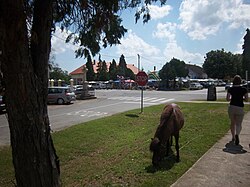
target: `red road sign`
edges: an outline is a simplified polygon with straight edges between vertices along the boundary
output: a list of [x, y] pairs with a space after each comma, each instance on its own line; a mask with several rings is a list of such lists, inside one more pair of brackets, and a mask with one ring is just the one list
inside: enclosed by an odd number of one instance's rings
[[145, 86], [147, 84], [148, 80], [148, 75], [143, 71], [139, 71], [141, 72], [137, 73], [136, 77], [136, 81], [139, 86]]

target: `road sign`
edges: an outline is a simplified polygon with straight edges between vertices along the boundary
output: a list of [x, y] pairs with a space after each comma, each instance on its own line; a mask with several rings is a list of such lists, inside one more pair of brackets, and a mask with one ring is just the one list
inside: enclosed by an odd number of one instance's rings
[[143, 71], [139, 71], [141, 72], [137, 73], [136, 77], [136, 81], [139, 86], [145, 86], [147, 84], [148, 80], [148, 75]]

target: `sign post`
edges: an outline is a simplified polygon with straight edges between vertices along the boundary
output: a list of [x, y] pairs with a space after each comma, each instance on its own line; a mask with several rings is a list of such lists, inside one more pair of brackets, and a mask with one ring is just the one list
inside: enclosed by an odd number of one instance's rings
[[148, 80], [148, 75], [143, 71], [141, 71], [137, 73], [136, 77], [136, 81], [139, 86], [142, 86], [141, 91], [141, 114], [143, 111], [143, 90], [145, 85], [147, 84]]

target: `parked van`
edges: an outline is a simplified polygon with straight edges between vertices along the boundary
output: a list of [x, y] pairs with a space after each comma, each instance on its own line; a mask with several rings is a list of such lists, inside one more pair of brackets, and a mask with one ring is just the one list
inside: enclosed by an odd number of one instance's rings
[[3, 112], [1, 111], [6, 110], [6, 104], [5, 106], [4, 96], [0, 95], [0, 112]]
[[71, 102], [76, 100], [76, 98], [75, 93], [70, 89], [72, 88], [66, 87], [49, 87], [48, 90], [48, 103], [66, 104], [72, 103]]

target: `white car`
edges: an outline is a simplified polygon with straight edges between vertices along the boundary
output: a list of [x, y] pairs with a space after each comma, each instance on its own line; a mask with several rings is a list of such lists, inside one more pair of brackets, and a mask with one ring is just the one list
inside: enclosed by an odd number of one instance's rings
[[203, 86], [199, 83], [190, 83], [190, 85], [189, 89], [192, 90], [198, 90], [203, 89]]

